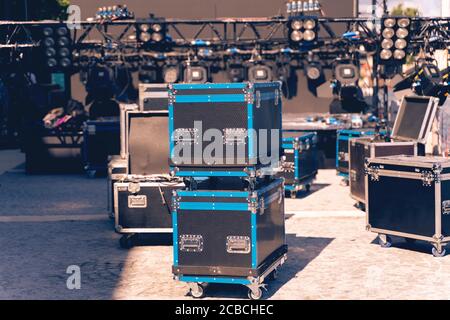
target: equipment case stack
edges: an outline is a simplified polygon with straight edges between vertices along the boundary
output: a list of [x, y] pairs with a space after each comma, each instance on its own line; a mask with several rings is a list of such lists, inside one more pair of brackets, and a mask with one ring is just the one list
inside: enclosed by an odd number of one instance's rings
[[125, 248], [132, 247], [140, 234], [170, 234], [172, 230], [171, 208], [173, 191], [185, 187], [180, 178], [172, 177], [169, 174], [168, 156], [169, 152], [168, 125], [168, 112], [156, 107], [157, 111], [142, 111], [142, 106], [130, 105], [121, 105], [121, 156], [112, 158], [110, 164], [109, 189], [112, 193], [108, 201], [112, 209], [116, 231], [124, 236], [120, 240], [120, 245]]
[[432, 252], [434, 256], [441, 257], [445, 255], [445, 246], [450, 240], [450, 162], [447, 158], [407, 156], [394, 156], [368, 159], [366, 174], [367, 230], [379, 234], [379, 242], [382, 247], [391, 247], [391, 241], [390, 236], [404, 237], [409, 242], [413, 240], [422, 240], [433, 244]]
[[[188, 184], [188, 189], [174, 192], [172, 217], [174, 254], [173, 274], [176, 280], [187, 282], [194, 298], [204, 297], [205, 284], [212, 283], [240, 284], [249, 287], [249, 299], [261, 299], [265, 279], [277, 276], [278, 268], [286, 261], [287, 247], [285, 239], [284, 216], [284, 181], [275, 177], [281, 159], [281, 88], [279, 83], [231, 83], [227, 84], [172, 84], [169, 93], [169, 124], [171, 135], [170, 147], [171, 153], [170, 159], [172, 175], [184, 178]], [[206, 162], [203, 155], [208, 146], [202, 138], [209, 128], [219, 134], [220, 148], [232, 147], [235, 152], [240, 147], [244, 154], [230, 156], [225, 151], [216, 162]], [[265, 164], [252, 136], [268, 140], [270, 157], [276, 156], [276, 160]], [[200, 150], [202, 157], [190, 150], [186, 157], [187, 161], [181, 161], [176, 152], [178, 147], [191, 147]], [[270, 141], [271, 130], [278, 130], [276, 140]], [[196, 122], [202, 122], [202, 130], [197, 131]], [[270, 130], [265, 136], [258, 130]]]
[[364, 208], [365, 204], [365, 194], [364, 171], [365, 162], [366, 158], [383, 157], [397, 155], [410, 155], [412, 156], [420, 154], [419, 149], [419, 144], [425, 144], [429, 135], [435, 116], [438, 102], [437, 98], [413, 96], [405, 96], [400, 106], [399, 111], [392, 132], [390, 143], [378, 137], [353, 139], [350, 143], [350, 184], [351, 196], [357, 201], [360, 208]]
[[337, 174], [342, 177], [346, 183], [348, 183], [349, 177], [349, 163], [350, 159], [349, 154], [349, 144], [352, 139], [363, 137], [372, 136], [376, 134], [375, 130], [369, 129], [344, 129], [337, 132], [336, 157], [336, 166]]
[[290, 193], [291, 198], [296, 198], [298, 192], [302, 190], [309, 191], [312, 184], [316, 177], [318, 169], [317, 133], [303, 133], [287, 132], [287, 131], [283, 133], [283, 152], [284, 156], [283, 169], [281, 175], [285, 181], [285, 190]]

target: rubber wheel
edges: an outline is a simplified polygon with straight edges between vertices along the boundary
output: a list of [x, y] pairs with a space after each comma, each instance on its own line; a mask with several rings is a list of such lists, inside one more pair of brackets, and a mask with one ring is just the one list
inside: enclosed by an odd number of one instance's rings
[[119, 241], [120, 247], [124, 249], [129, 249], [133, 247], [134, 245], [134, 237], [126, 235], [125, 235], [121, 237]]
[[385, 242], [379, 237], [378, 236], [378, 241], [381, 247], [384, 248], [390, 248], [392, 245], [392, 241], [390, 237], [386, 236], [386, 242]]
[[248, 295], [249, 299], [252, 300], [260, 300], [262, 297], [263, 293], [261, 289], [262, 288], [258, 288], [256, 292], [254, 292], [251, 290], [249, 290]]
[[307, 184], [305, 187], [306, 192], [310, 192], [311, 188], [311, 184]]
[[198, 291], [193, 291], [191, 288], [190, 292], [191, 296], [196, 299], [200, 299], [204, 297], [205, 295], [205, 293], [204, 286], [199, 284], [198, 287]]
[[432, 249], [432, 253], [434, 257], [441, 258], [439, 257], [444, 257], [446, 253], [446, 249], [443, 248], [441, 252], [439, 252], [434, 246]]
[[295, 191], [291, 191], [290, 194], [291, 199], [296, 199], [297, 197], [297, 192]]

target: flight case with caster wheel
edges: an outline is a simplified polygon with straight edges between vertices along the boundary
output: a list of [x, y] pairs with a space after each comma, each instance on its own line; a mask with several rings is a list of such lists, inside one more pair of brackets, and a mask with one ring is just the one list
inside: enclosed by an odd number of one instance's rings
[[118, 233], [124, 235], [120, 243], [123, 247], [128, 247], [132, 246], [133, 236], [139, 234], [163, 234], [172, 233], [172, 219], [171, 215], [172, 193], [176, 190], [184, 188], [184, 185], [178, 181], [172, 181], [160, 179], [153, 181], [140, 181], [118, 182], [114, 183], [115, 221], [115, 228]]
[[450, 240], [450, 160], [444, 158], [409, 156], [402, 155], [368, 159], [366, 166], [366, 175], [365, 179], [366, 187], [367, 230], [379, 234], [380, 245], [388, 248], [391, 244], [390, 236], [396, 236], [411, 239], [427, 241], [433, 245], [433, 256], [443, 256], [445, 252], [445, 246]]
[[283, 151], [285, 160], [284, 160], [281, 174], [279, 175], [285, 179], [285, 190], [290, 192], [292, 198], [296, 198], [297, 192], [302, 191], [309, 191], [311, 185], [315, 179], [318, 171], [317, 137], [317, 133], [307, 133], [283, 132]]
[[260, 298], [259, 289], [264, 286], [264, 279], [284, 263], [286, 259], [287, 247], [285, 239], [284, 212], [284, 188], [282, 179], [276, 179], [272, 183], [260, 186], [254, 191], [244, 191], [233, 188], [214, 190], [202, 190], [200, 183], [198, 191], [180, 190], [175, 193], [173, 199], [173, 241], [174, 258], [173, 273], [176, 279], [190, 284], [192, 296], [202, 296], [203, 284], [212, 283], [222, 283], [239, 284], [248, 286], [252, 293], [252, 298]]
[[169, 114], [170, 158], [171, 170], [175, 176], [182, 177], [248, 177], [274, 174], [274, 168], [280, 168], [281, 142], [281, 125], [282, 111], [281, 88], [280, 82], [269, 82], [265, 83], [238, 83], [174, 84], [169, 86]]

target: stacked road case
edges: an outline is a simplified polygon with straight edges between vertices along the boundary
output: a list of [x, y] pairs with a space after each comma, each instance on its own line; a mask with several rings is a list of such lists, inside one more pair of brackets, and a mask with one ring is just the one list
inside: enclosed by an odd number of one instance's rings
[[[261, 299], [265, 278], [276, 277], [279, 267], [285, 262], [287, 252], [284, 223], [284, 193], [283, 180], [274, 178], [275, 167], [279, 167], [281, 151], [281, 100], [279, 83], [233, 83], [229, 84], [173, 84], [169, 91], [170, 162], [173, 176], [184, 178], [188, 185], [187, 189], [174, 192], [172, 217], [174, 253], [173, 271], [175, 279], [188, 283], [191, 295], [196, 298], [203, 297], [205, 284], [212, 283], [240, 284], [249, 287], [249, 299]], [[264, 151], [271, 161], [267, 163], [261, 155]]]
[[108, 189], [110, 193], [108, 203], [115, 221], [115, 230], [123, 236], [120, 241], [121, 247], [128, 248], [134, 245], [135, 241], [140, 234], [166, 234], [172, 232], [171, 213], [172, 195], [175, 190], [185, 188], [181, 179], [169, 175], [168, 157], [169, 153], [169, 142], [168, 111], [161, 110], [159, 98], [157, 100], [158, 106], [152, 109], [147, 104], [147, 108], [153, 111], [143, 111], [143, 106], [121, 105], [121, 157], [113, 157], [110, 162], [109, 169]]
[[284, 159], [281, 176], [285, 179], [285, 190], [290, 193], [291, 198], [296, 198], [298, 192], [304, 190], [309, 191], [312, 184], [316, 177], [318, 170], [317, 133], [299, 133], [285, 131], [287, 132], [283, 132], [283, 138], [282, 142]]

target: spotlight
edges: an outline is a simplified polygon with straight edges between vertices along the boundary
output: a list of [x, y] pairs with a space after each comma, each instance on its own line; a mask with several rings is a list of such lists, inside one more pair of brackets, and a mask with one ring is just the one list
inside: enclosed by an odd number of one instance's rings
[[381, 36], [382, 34], [380, 49], [378, 54], [382, 64], [390, 64], [403, 65], [406, 59], [406, 47], [407, 49], [410, 34], [411, 20], [406, 17], [384, 17], [382, 20], [382, 27]]
[[184, 72], [184, 82], [191, 83], [204, 83], [208, 82], [208, 70], [206, 67], [200, 66], [187, 66]]
[[358, 66], [350, 62], [340, 62], [335, 66], [334, 71], [334, 73], [335, 79], [339, 82], [341, 86], [355, 85], [358, 81], [360, 76], [359, 74], [359, 70]]
[[229, 60], [227, 63], [227, 67], [228, 77], [231, 82], [241, 82], [245, 81], [246, 76], [245, 72], [245, 68], [242, 61], [238, 59], [234, 60]]
[[326, 83], [326, 79], [322, 66], [319, 61], [310, 61], [304, 64], [304, 72], [306, 76], [307, 80], [307, 83], [309, 91], [315, 96], [319, 96], [318, 90], [322, 85]]
[[268, 82], [273, 80], [273, 73], [271, 68], [265, 65], [261, 64], [257, 64], [250, 67], [248, 71], [248, 80], [251, 82]]
[[180, 74], [180, 72], [179, 68], [176, 64], [172, 64], [164, 67], [162, 72], [163, 76], [163, 79], [165, 83], [174, 83], [178, 82]]
[[300, 45], [311, 43], [317, 40], [318, 30], [318, 22], [317, 17], [296, 16], [289, 19], [288, 26], [288, 32], [290, 44], [294, 46], [302, 46]]

